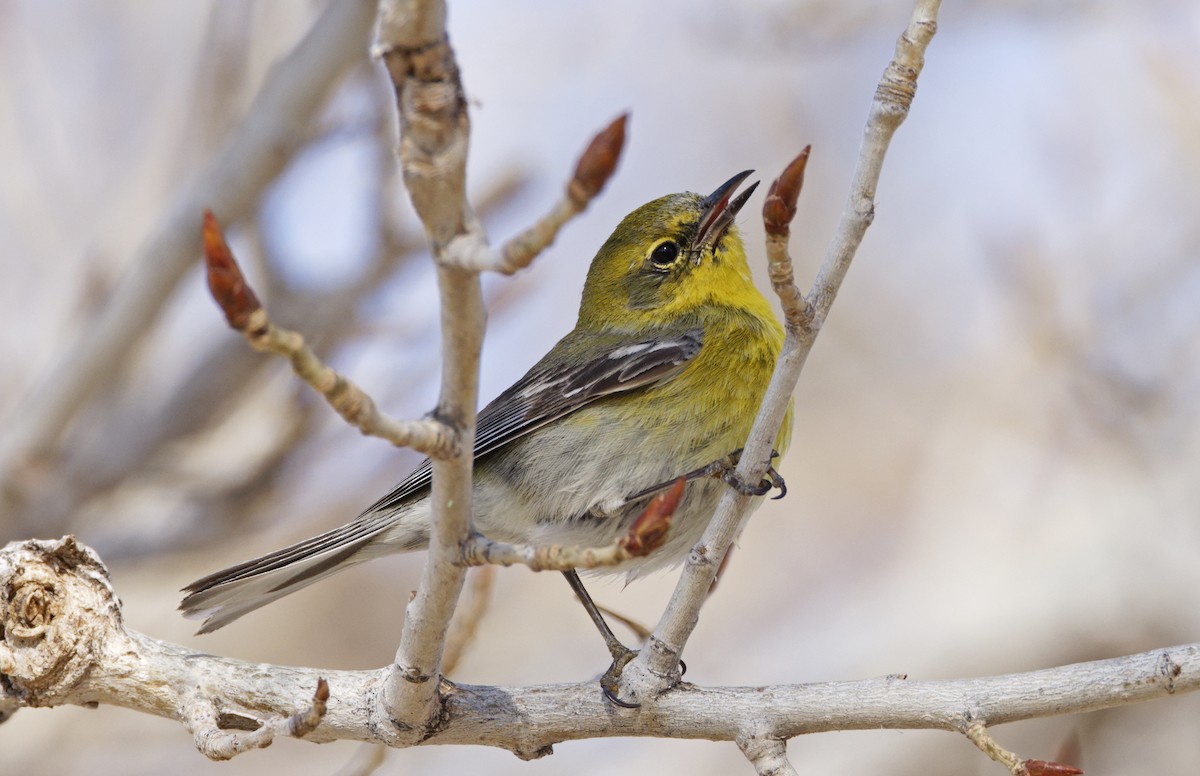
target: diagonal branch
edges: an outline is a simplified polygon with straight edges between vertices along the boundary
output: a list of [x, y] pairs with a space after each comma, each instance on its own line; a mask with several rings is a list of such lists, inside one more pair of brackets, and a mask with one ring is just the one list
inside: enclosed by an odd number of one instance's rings
[[458, 454], [459, 448], [454, 429], [436, 420], [398, 421], [380, 412], [373, 399], [356, 384], [321, 361], [299, 333], [279, 327], [272, 323], [262, 305], [244, 277], [214, 215], [206, 209], [203, 230], [205, 258], [210, 291], [222, 309], [230, 326], [241, 333], [254, 349], [279, 355], [289, 359], [296, 374], [325, 398], [346, 422], [368, 435], [380, 437], [398, 446], [408, 446], [436, 460]]
[[551, 244], [561, 229], [570, 219], [583, 212], [593, 199], [598, 195], [614, 172], [623, 147], [628, 113], [621, 115], [595, 136], [580, 158], [573, 175], [566, 185], [563, 195], [550, 211], [532, 226], [509, 240], [497, 254], [484, 244], [476, 242], [463, 246], [456, 260], [462, 268], [483, 271], [490, 270], [510, 275], [528, 266], [536, 256]]
[[985, 724], [977, 722], [969, 726], [965, 732], [966, 737], [991, 759], [1007, 768], [1013, 776], [1080, 776], [1084, 772], [1076, 767], [1061, 763], [1030, 759], [1024, 759], [1002, 747], [990, 734]]
[[[736, 470], [743, 481], [758, 482], [766, 470], [772, 445], [780, 427], [805, 360], [874, 213], [874, 196], [885, 152], [895, 130], [907, 115], [928, 45], [936, 29], [937, 0], [918, 0], [907, 29], [898, 40], [895, 56], [887, 68], [875, 93], [846, 208], [813, 288], [803, 301], [791, 282], [791, 261], [785, 250], [780, 250], [778, 219], [794, 215], [807, 148], [771, 188], [776, 196], [783, 187], [791, 201], [780, 203], [768, 197], [765, 214], [769, 233], [773, 232], [775, 245], [770, 255], [772, 280], [786, 311], [786, 337], [775, 370]], [[752, 506], [752, 498], [728, 488], [699, 544], [690, 553], [669, 604], [643, 651], [623, 670], [623, 695], [643, 703], [655, 697], [678, 681], [679, 659], [726, 552], [738, 534]]]

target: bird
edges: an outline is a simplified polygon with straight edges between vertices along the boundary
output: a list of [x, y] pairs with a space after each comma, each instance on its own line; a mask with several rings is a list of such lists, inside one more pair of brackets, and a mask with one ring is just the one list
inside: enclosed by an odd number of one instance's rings
[[[684, 475], [688, 480], [664, 543], [652, 553], [597, 571], [626, 573], [629, 578], [679, 564], [701, 536], [726, 486], [760, 496], [778, 478], [756, 485], [737, 482], [731, 466], [746, 439], [782, 347], [784, 332], [769, 303], [753, 282], [742, 238], [734, 220], [757, 186], [757, 181], [735, 198], [734, 192], [753, 171], [739, 172], [707, 196], [688, 191], [664, 196], [636, 208], [620, 222], [589, 264], [575, 327], [522, 377], [479, 411], [474, 444], [473, 527], [488, 538], [516, 543], [603, 546], [622, 537], [653, 495]], [[209, 575], [189, 584], [179, 607], [186, 617], [205, 620], [197, 633], [213, 632], [250, 612], [353, 565], [385, 555], [427, 549], [430, 540], [431, 464], [428, 459], [350, 522], [319, 535]], [[791, 438], [791, 404], [775, 441], [775, 453], [782, 454]], [[586, 605], [591, 603], [573, 570], [566, 575]]]

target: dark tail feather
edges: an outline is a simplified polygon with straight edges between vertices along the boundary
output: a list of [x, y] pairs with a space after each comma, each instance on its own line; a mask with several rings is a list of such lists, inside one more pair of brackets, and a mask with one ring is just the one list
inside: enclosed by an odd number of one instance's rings
[[198, 634], [211, 632], [256, 609], [353, 565], [388, 553], [416, 549], [420, 544], [415, 534], [411, 541], [393, 541], [394, 537], [382, 535], [395, 532], [397, 524], [391, 521], [367, 521], [359, 520], [304, 541], [202, 578], [184, 588], [185, 595], [179, 607], [187, 618], [206, 618]]

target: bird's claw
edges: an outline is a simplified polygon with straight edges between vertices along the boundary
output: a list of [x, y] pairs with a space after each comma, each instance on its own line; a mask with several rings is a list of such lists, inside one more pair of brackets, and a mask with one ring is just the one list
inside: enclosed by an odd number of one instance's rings
[[624, 667], [637, 655], [637, 651], [624, 648], [624, 652], [614, 652], [614, 658], [613, 662], [600, 679], [601, 690], [604, 697], [613, 704], [622, 708], [632, 709], [641, 707], [641, 703], [625, 701], [619, 698], [619, 680]]
[[[622, 708], [632, 709], [641, 707], [641, 703], [625, 701], [619, 698], [619, 680], [624, 667], [639, 653], [634, 650], [628, 650], [619, 656], [615, 656], [613, 662], [601, 678], [600, 683], [602, 694], [612, 704]], [[687, 664], [681, 659], [679, 663], [679, 676], [675, 679], [677, 683], [687, 671]]]
[[[732, 488], [743, 495], [762, 496], [777, 488], [780, 492], [771, 499], [773, 500], [783, 499], [787, 492], [786, 481], [769, 462], [764, 478], [759, 483], [752, 485], [744, 481], [736, 470], [743, 449], [738, 449], [725, 458], [718, 461], [711, 465], [713, 475], [718, 476]], [[771, 459], [779, 457], [779, 452], [772, 450]]]

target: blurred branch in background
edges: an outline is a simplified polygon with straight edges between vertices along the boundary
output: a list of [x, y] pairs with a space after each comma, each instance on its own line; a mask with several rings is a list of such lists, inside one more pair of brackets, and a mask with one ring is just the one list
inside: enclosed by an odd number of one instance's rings
[[[279, 386], [268, 378], [280, 369], [232, 338], [225, 337], [198, 345], [186, 368], [165, 391], [148, 390], [145, 371], [155, 364], [124, 356], [104, 366], [115, 370], [108, 380], [84, 380], [83, 364], [61, 389], [86, 391], [76, 424], [68, 424], [52, 454], [19, 453], [15, 445], [55, 418], [55, 403], [35, 391], [27, 396], [34, 413], [0, 442], [19, 461], [0, 518], [7, 533], [46, 535], [76, 531], [89, 504], [117, 503], [125, 497], [170, 492], [182, 497], [164, 530], [148, 531], [119, 523], [92, 522], [89, 532], [110, 558], [141, 556], [228, 536], [232, 527], [260, 520], [252, 506], [266, 497], [302, 444], [323, 427], [312, 403], [286, 397], [288, 411], [277, 414], [267, 442], [230, 475], [197, 469], [196, 456], [231, 418], [262, 401], [264, 390], [279, 395]], [[362, 28], [361, 18], [343, 11], [333, 20], [323, 16], [313, 23], [335, 26], [333, 30], [303, 39], [292, 56], [328, 60], [330, 85], [356, 57], [359, 61], [344, 85], [364, 95], [365, 109], [312, 132], [297, 128], [312, 124], [324, 99], [291, 106], [280, 92], [297, 89], [297, 76], [276, 76], [265, 84], [250, 111], [274, 110], [230, 129], [229, 150], [212, 164], [208, 177], [182, 197], [192, 203], [244, 163], [244, 156], [257, 152], [272, 160], [242, 211], [263, 293], [281, 321], [301, 321], [319, 348], [335, 354], [361, 334], [363, 306], [425, 243], [400, 221], [391, 144], [390, 93], [365, 55], [362, 41], [348, 32]], [[364, 265], [348, 280], [329, 288], [311, 289], [286, 280], [288, 260], [262, 239], [262, 193], [291, 159], [330, 143], [357, 139], [370, 145], [375, 155], [376, 186], [366, 243], [371, 249]], [[214, 5], [204, 49], [212, 51], [195, 75], [199, 121], [187, 123], [180, 156], [218, 145], [217, 136], [238, 102], [232, 98], [245, 76], [236, 70], [245, 57], [235, 23], [245, 20], [224, 4]], [[164, 262], [158, 243], [153, 241], [131, 268], [125, 284], [141, 289], [136, 300], [109, 299], [107, 305], [146, 305], [155, 292], [165, 305], [172, 295], [143, 278], [149, 265]], [[113, 344], [123, 355], [143, 351], [177, 335], [152, 322], [137, 328], [126, 322], [122, 341]], [[524, 187], [525, 176], [514, 171], [494, 182], [479, 198], [484, 218], [505, 204]], [[248, 173], [228, 192], [213, 198], [218, 205], [254, 182]], [[100, 332], [83, 329], [84, 349]], [[174, 218], [162, 229], [171, 235], [183, 219]], [[273, 73], [295, 67], [292, 59], [284, 59]], [[321, 79], [308, 84], [318, 93]]]
[[[263, 191], [301, 146], [306, 134], [295, 129], [309, 125], [330, 90], [356, 59], [361, 61], [374, 17], [374, 5], [367, 0], [330, 4], [296, 48], [275, 66], [243, 120], [222, 150], [195, 182], [178, 194], [162, 222], [130, 262], [121, 281], [90, 326], [82, 330], [78, 341], [58, 359], [56, 366], [5, 419], [6, 432], [0, 440], [0, 492], [7, 514], [15, 514], [42, 492], [63, 487], [59, 467], [66, 454], [55, 445], [79, 409], [97, 396], [113, 401], [112, 382], [144, 339], [178, 282], [194, 265], [197, 215], [209, 206], [230, 220], [238, 220], [252, 213]], [[45, 531], [54, 511], [38, 507], [29, 518], [15, 520], [14, 529], [28, 532]], [[118, 439], [105, 439], [104, 446], [116, 444]]]

